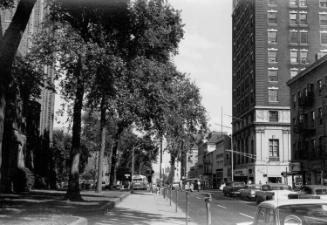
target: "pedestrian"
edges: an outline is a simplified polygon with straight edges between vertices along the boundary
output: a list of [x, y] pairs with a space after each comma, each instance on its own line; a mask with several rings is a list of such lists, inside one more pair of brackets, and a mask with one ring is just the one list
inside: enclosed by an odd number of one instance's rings
[[201, 183], [199, 179], [197, 182], [197, 187], [198, 193], [200, 191]]
[[190, 191], [193, 192], [194, 190], [194, 184], [192, 182], [190, 185]]

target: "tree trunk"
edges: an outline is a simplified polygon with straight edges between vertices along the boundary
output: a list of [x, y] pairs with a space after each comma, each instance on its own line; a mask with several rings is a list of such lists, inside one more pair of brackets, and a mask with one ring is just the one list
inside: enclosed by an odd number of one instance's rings
[[119, 140], [121, 135], [124, 130], [124, 126], [122, 125], [118, 125], [118, 130], [114, 138], [114, 144], [112, 149], [111, 162], [110, 179], [109, 189], [113, 190], [116, 178], [116, 172], [117, 164], [118, 160], [117, 155], [119, 143]]
[[[0, 169], [2, 162], [2, 146], [4, 126], [5, 115], [6, 101], [6, 92], [8, 87], [12, 80], [11, 73], [11, 69], [18, 47], [20, 43], [31, 13], [34, 6], [36, 0], [20, 0], [17, 7], [15, 14], [8, 28], [2, 37], [2, 31], [1, 29], [0, 48], [0, 96]], [[0, 175], [0, 183], [1, 181], [1, 173]]]
[[101, 107], [101, 117], [100, 122], [101, 142], [101, 146], [98, 158], [98, 169], [97, 188], [97, 192], [101, 192], [102, 190], [102, 182], [103, 174], [102, 176], [103, 170], [103, 161], [104, 153], [106, 145], [106, 103], [106, 96], [104, 95], [102, 96]]
[[74, 104], [73, 113], [72, 139], [72, 144], [70, 158], [71, 166], [70, 164], [70, 169], [68, 189], [66, 194], [66, 198], [72, 200], [81, 200], [79, 185], [79, 175], [80, 157], [81, 153], [80, 149], [81, 133], [81, 112], [83, 105], [84, 87], [84, 83], [82, 79], [81, 74], [82, 63], [80, 57], [76, 72], [79, 73], [78, 78], [76, 93]]
[[174, 182], [175, 168], [175, 163], [176, 159], [172, 154], [171, 157], [170, 164], [171, 166], [169, 176], [169, 182], [172, 184]]
[[[2, 167], [2, 148], [3, 138], [4, 128], [5, 122], [4, 124], [5, 114], [5, 110], [6, 106], [5, 95], [4, 93], [0, 91], [0, 170]], [[2, 173], [0, 171], [0, 183], [1, 187], [0, 190], [2, 193], [3, 188], [1, 184], [2, 184], [2, 180], [1, 177]]]
[[115, 140], [114, 141], [114, 145], [112, 149], [111, 162], [110, 179], [109, 189], [113, 190], [112, 189], [114, 188], [115, 182], [116, 167], [117, 163], [117, 156], [118, 144], [119, 140], [117, 139]]

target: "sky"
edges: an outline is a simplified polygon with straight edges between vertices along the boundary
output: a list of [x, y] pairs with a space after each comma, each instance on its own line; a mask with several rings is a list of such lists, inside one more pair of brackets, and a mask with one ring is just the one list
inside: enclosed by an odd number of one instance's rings
[[189, 74], [191, 78], [199, 87], [202, 98], [202, 103], [207, 111], [209, 125], [212, 130], [221, 131], [221, 123], [223, 126], [223, 131], [230, 133], [231, 129], [232, 101], [232, 0], [167, 0], [175, 9], [181, 10], [181, 15], [185, 30], [184, 39], [180, 42], [179, 53], [174, 60], [178, 70]]

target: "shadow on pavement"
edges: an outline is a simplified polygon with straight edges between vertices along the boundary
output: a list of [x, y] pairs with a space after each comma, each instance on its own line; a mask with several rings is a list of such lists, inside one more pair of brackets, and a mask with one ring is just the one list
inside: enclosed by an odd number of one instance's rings
[[19, 217], [23, 217], [44, 214], [61, 214], [79, 216], [92, 215], [100, 212], [103, 216], [107, 208], [112, 208], [117, 200], [121, 199], [124, 194], [126, 195], [126, 193], [122, 192], [92, 193], [82, 193], [83, 201], [73, 201], [65, 200], [65, 192], [51, 191], [34, 191], [30, 193], [20, 194], [0, 194], [0, 219], [13, 220]]
[[156, 224], [160, 224], [160, 222], [165, 223], [167, 223], [167, 220], [178, 220], [182, 222], [186, 220], [185, 219], [178, 217], [166, 217], [164, 218], [159, 214], [148, 213], [142, 212], [135, 210], [124, 209], [120, 208], [117, 208], [112, 211], [108, 212], [104, 217], [100, 219], [99, 217], [93, 219], [97, 221], [97, 222], [92, 222], [92, 218], [90, 219], [89, 220], [89, 224], [92, 225], [108, 224], [113, 225], [148, 225], [156, 223]]

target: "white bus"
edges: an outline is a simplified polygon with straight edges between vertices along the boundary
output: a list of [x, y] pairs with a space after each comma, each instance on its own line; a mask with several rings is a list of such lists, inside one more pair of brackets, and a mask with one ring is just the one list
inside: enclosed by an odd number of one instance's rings
[[143, 175], [133, 175], [132, 180], [132, 185], [134, 190], [138, 189], [142, 190], [146, 190], [148, 186], [148, 184], [147, 177]]

